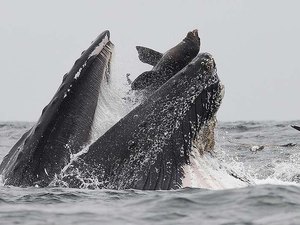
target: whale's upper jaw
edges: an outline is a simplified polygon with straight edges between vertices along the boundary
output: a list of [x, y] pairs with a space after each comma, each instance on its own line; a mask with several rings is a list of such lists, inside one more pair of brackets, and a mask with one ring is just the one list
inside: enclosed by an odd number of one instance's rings
[[87, 144], [90, 138], [90, 131], [93, 123], [95, 110], [97, 106], [100, 84], [108, 81], [109, 75], [109, 70], [113, 46], [110, 40], [110, 35], [109, 31], [104, 31], [94, 40], [89, 48], [82, 53], [75, 63], [70, 71], [64, 76], [63, 81], [49, 104], [43, 109], [42, 114], [34, 127], [29, 131], [25, 133], [22, 137], [15, 145], [4, 159], [0, 166], [0, 171], [6, 184], [18, 186], [31, 186], [37, 184], [40, 186], [47, 186], [54, 176], [59, 173], [69, 160], [71, 155], [79, 151], [83, 146]]
[[[154, 157], [158, 161], [153, 161], [146, 170], [149, 174], [145, 174], [145, 178], [138, 178], [133, 187], [140, 189], [174, 189], [182, 187], [184, 177], [186, 176], [185, 165], [189, 164], [191, 155], [192, 148], [199, 135], [214, 118], [220, 106], [222, 99], [222, 86], [219, 79], [214, 59], [209, 53], [200, 53], [193, 61], [171, 79], [157, 91], [160, 96], [159, 100], [164, 107], [159, 111], [159, 106], [153, 107], [157, 109], [155, 118], [157, 126], [161, 126], [160, 130], [163, 134], [156, 134], [157, 139], [149, 149], [145, 150], [146, 153], [150, 149], [157, 152], [155, 157], [153, 155], [147, 158]], [[203, 149], [199, 149], [200, 153], [212, 150], [214, 143], [214, 134], [210, 132], [210, 137], [207, 136], [201, 140], [206, 147]], [[154, 99], [155, 94], [149, 97], [149, 102]], [[160, 150], [155, 147], [158, 143], [162, 146]], [[158, 173], [156, 170], [160, 165], [162, 168]], [[213, 124], [209, 129], [215, 129]], [[128, 188], [132, 187], [130, 183]], [[144, 135], [148, 138], [150, 136]], [[142, 148], [144, 144], [141, 144]]]

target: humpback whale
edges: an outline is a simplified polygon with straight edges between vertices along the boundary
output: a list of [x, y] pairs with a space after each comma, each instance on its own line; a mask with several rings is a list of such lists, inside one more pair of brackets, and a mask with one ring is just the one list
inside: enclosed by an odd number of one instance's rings
[[222, 100], [222, 87], [217, 74], [214, 60], [210, 54], [201, 52], [192, 62], [164, 84], [145, 101], [123, 118], [74, 160], [64, 169], [60, 179], [69, 187], [79, 187], [125, 189], [129, 188], [153, 190], [160, 189], [174, 189], [182, 187], [185, 174], [184, 168], [191, 160], [191, 152], [193, 145], [193, 141], [197, 139], [200, 131], [209, 121], [213, 120]]
[[13, 147], [0, 165], [0, 170], [5, 184], [19, 186], [31, 186], [33, 185], [46, 186], [52, 181], [55, 175], [60, 173], [62, 169], [70, 160], [70, 155], [76, 153], [89, 142], [91, 133], [90, 132], [93, 125], [95, 111], [97, 106], [99, 90], [102, 83], [109, 82], [110, 62], [113, 45], [109, 40], [110, 36], [109, 31], [105, 31], [96, 38], [96, 39], [87, 50], [83, 52], [70, 71], [64, 75], [62, 83], [51, 101], [43, 110], [38, 122], [27, 132], [22, 137]]
[[141, 61], [149, 64], [153, 66], [152, 71], [147, 71], [138, 76], [132, 83], [131, 86], [132, 90], [146, 90], [151, 93], [157, 89], [179, 71], [182, 69], [195, 58], [199, 51], [200, 47], [200, 40], [197, 29], [187, 33], [185, 38], [178, 44], [163, 54], [151, 49], [141, 46], [137, 46], [138, 56]]
[[292, 125], [291, 127], [299, 131], [300, 131], [300, 126]]
[[[196, 157], [201, 157], [204, 153], [212, 150], [214, 146], [214, 137], [215, 117], [223, 97], [223, 86], [219, 79], [215, 62], [212, 56], [208, 53], [198, 53], [199, 49], [178, 67], [170, 61], [163, 61], [169, 53], [162, 55], [147, 49], [141, 50], [140, 57], [142, 61], [162, 66], [168, 69], [168, 62], [176, 68], [170, 74], [168, 70], [153, 70], [159, 78], [151, 79], [143, 88], [149, 87], [153, 90], [148, 98], [109, 129], [95, 141], [91, 140], [93, 123], [98, 102], [101, 84], [109, 82], [111, 57], [113, 45], [110, 41], [110, 33], [106, 31], [100, 35], [75, 63], [72, 69], [64, 77], [62, 84], [48, 106], [46, 106], [38, 122], [16, 143], [0, 165], [0, 171], [5, 184], [17, 186], [38, 186], [59, 185], [78, 188], [103, 188], [124, 189], [131, 188], [147, 190], [170, 189], [185, 187]], [[198, 37], [197, 31], [193, 31], [186, 36]], [[151, 57], [147, 58], [145, 51], [151, 52]]]

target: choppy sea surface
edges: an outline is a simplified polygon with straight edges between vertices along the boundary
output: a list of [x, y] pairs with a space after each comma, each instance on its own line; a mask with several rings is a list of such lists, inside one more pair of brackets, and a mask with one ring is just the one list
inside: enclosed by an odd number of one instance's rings
[[[113, 190], [98, 190], [59, 188], [22, 188], [0, 185], [0, 224], [136, 224], [241, 224], [300, 224], [300, 172], [300, 133], [290, 127], [291, 123], [300, 125], [300, 121], [287, 121], [283, 122], [271, 121], [251, 122], [219, 122], [216, 134], [216, 158], [224, 164], [231, 168], [237, 173], [252, 179], [255, 183], [247, 187], [222, 190], [211, 190], [195, 188], [167, 191]], [[34, 124], [25, 122], [0, 122], [0, 161], [4, 157], [24, 132]]]

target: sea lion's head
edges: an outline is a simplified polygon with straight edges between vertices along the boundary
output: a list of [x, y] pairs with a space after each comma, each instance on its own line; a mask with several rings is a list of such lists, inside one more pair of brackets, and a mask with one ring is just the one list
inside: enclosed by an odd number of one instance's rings
[[187, 41], [194, 43], [196, 46], [200, 48], [200, 39], [198, 35], [198, 31], [196, 28], [195, 30], [188, 32], [184, 40]]

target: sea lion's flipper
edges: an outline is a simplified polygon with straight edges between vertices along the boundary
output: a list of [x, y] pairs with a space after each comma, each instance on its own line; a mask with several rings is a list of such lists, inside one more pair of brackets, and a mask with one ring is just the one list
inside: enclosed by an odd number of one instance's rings
[[293, 126], [290, 126], [299, 131], [300, 131], [300, 126], [291, 125]]
[[134, 80], [131, 85], [132, 90], [137, 90], [144, 89], [150, 85], [154, 83], [152, 82], [155, 81], [159, 75], [159, 73], [155, 71], [147, 71], [143, 73]]
[[155, 66], [161, 58], [162, 58], [163, 54], [154, 50], [144, 47], [140, 46], [136, 46], [136, 48], [138, 52], [138, 56], [141, 62], [142, 61], [144, 63], [151, 64], [149, 65]]

